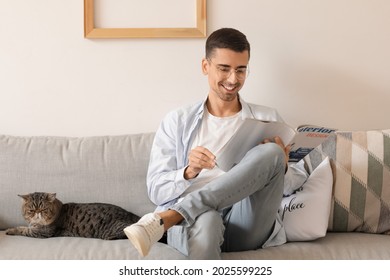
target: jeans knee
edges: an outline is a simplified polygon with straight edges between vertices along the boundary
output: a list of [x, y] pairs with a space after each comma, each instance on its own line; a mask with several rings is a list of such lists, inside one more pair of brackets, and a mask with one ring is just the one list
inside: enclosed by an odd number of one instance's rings
[[283, 150], [278, 144], [272, 143], [267, 143], [265, 144], [258, 145], [255, 149], [255, 153], [256, 152], [260, 155], [256, 156], [256, 160], [262, 161], [266, 161], [270, 163], [274, 163], [275, 167], [282, 166], [284, 169], [285, 162], [285, 158], [286, 156]]
[[284, 150], [277, 144], [273, 143], [269, 143], [272, 148], [272, 152], [274, 155], [278, 164], [282, 164], [284, 166], [286, 158], [286, 155]]

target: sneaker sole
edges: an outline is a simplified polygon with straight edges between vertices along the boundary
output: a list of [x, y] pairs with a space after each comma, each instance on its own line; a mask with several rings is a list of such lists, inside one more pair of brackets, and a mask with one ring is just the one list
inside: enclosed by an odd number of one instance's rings
[[146, 231], [136, 226], [130, 226], [124, 229], [124, 231], [127, 237], [142, 257], [144, 257], [148, 254], [149, 250], [148, 246], [144, 244], [150, 243], [150, 242], [146, 237], [145, 239]]

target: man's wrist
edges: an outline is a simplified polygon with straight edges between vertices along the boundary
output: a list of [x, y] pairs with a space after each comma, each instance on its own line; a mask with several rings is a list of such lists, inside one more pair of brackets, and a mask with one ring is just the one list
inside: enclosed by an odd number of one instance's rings
[[188, 165], [184, 170], [184, 178], [187, 180], [193, 179], [197, 177], [199, 173], [194, 172]]

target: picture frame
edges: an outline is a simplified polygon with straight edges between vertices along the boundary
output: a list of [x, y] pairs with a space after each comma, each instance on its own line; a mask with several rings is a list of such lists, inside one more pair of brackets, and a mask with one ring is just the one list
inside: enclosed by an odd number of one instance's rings
[[148, 28], [132, 28], [123, 27], [113, 28], [95, 27], [94, 0], [84, 0], [84, 38], [96, 39], [100, 38], [104, 39], [111, 38], [199, 38], [206, 37], [206, 0], [192, 0], [197, 2], [196, 3], [196, 26], [192, 27], [182, 27], [162, 28], [158, 27]]

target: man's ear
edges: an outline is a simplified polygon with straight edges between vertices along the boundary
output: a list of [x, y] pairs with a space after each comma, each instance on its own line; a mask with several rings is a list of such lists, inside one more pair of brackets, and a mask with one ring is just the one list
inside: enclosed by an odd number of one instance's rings
[[204, 75], [207, 75], [209, 71], [209, 64], [207, 59], [205, 58], [203, 58], [202, 63], [202, 71]]

